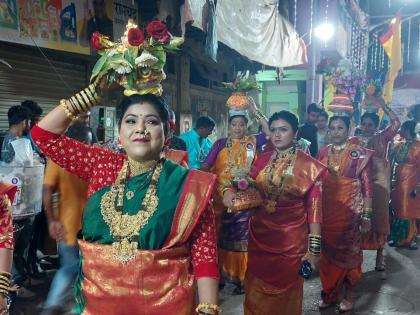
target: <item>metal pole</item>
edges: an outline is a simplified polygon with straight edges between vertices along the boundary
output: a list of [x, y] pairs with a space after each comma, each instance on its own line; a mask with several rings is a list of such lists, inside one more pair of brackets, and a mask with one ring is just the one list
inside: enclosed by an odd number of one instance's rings
[[[318, 42], [317, 38], [312, 38], [311, 44], [308, 50], [309, 55], [308, 57], [307, 78], [306, 101], [305, 107], [306, 106], [311, 103], [315, 102], [315, 95], [316, 73], [316, 65], [318, 49]], [[319, 0], [314, 0], [314, 6], [313, 4], [314, 12], [313, 23], [315, 26], [319, 24], [318, 15]]]

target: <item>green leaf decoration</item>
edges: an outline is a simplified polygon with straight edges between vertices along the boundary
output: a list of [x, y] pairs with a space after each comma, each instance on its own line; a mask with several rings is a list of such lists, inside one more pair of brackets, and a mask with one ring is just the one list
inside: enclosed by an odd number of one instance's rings
[[127, 83], [130, 89], [134, 89], [135, 83], [135, 76], [134, 72], [131, 72], [131, 73], [127, 75]]
[[238, 72], [236, 77], [234, 81], [232, 82], [222, 82], [225, 88], [226, 88], [232, 91], [240, 91], [245, 92], [254, 90], [259, 91], [261, 91], [261, 89], [257, 82], [255, 78], [255, 76], [251, 75], [249, 70], [245, 71], [247, 72]]
[[94, 66], [90, 80], [91, 80], [98, 76], [107, 60], [107, 56], [105, 55], [103, 55], [96, 63]]
[[166, 54], [163, 47], [161, 46], [156, 46], [158, 47], [154, 47], [151, 51], [150, 49], [151, 54], [157, 58], [158, 58], [158, 62], [152, 67], [155, 69], [162, 69], [166, 62]]

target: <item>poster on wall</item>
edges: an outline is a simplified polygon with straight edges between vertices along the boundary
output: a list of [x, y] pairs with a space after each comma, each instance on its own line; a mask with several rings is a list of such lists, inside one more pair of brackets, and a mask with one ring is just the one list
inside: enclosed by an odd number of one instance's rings
[[121, 37], [128, 19], [138, 20], [137, 3], [130, 0], [116, 0], [112, 1], [98, 0], [35, 0], [31, 1], [23, 0], [0, 0], [0, 40], [34, 46], [35, 45], [46, 48], [84, 54], [91, 54], [90, 37], [96, 30], [113, 39]]

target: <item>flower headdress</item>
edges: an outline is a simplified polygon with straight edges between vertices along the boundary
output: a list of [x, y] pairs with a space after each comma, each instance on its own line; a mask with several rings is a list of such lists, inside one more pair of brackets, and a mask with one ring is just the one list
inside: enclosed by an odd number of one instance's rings
[[116, 83], [124, 87], [124, 94], [127, 96], [134, 94], [150, 94], [162, 95], [162, 87], [161, 83], [166, 77], [163, 68], [166, 62], [166, 52], [172, 52], [177, 50], [177, 47], [183, 43], [183, 38], [171, 36], [163, 22], [156, 20], [149, 23], [146, 27], [146, 33], [131, 20], [129, 20], [125, 32], [120, 41], [113, 42], [106, 36], [97, 32], [92, 35], [91, 42], [92, 47], [97, 50], [101, 57], [96, 63], [92, 71], [91, 82], [97, 82], [105, 75], [109, 85]]

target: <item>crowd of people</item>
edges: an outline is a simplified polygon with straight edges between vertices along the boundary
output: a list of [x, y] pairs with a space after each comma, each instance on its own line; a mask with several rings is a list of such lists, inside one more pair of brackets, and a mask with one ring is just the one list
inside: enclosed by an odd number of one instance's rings
[[[417, 120], [411, 119], [401, 125], [397, 115], [380, 99], [375, 100], [390, 122], [384, 127], [378, 114], [369, 112], [363, 115], [359, 126], [355, 126], [350, 116], [329, 114], [316, 104], [307, 105], [306, 121], [300, 126], [296, 114], [280, 110], [267, 119], [250, 97], [248, 110], [230, 110], [228, 136], [213, 143], [209, 138], [217, 124], [209, 116], [196, 119], [195, 128], [176, 137], [175, 115], [159, 96], [150, 94], [125, 96], [117, 109], [119, 148], [113, 151], [92, 142], [93, 133], [86, 123], [86, 112], [98, 102], [106, 88], [102, 84], [89, 86], [68, 100], [64, 100], [41, 120], [42, 110], [35, 102], [28, 101], [9, 109], [8, 116], [10, 127], [2, 142], [1, 160], [8, 164], [21, 162], [17, 140], [36, 155], [41, 163], [46, 163], [43, 187], [43, 210], [38, 214], [15, 220], [13, 216], [13, 204], [16, 187], [2, 182], [0, 186], [1, 217], [0, 264], [0, 309], [5, 311], [11, 288], [18, 291], [40, 272], [37, 250], [46, 229], [57, 244], [59, 264], [41, 314], [62, 314], [67, 301], [74, 299], [75, 312], [81, 314], [136, 314], [140, 309], [149, 314], [219, 314], [218, 291], [229, 283], [235, 286], [231, 294], [245, 294], [244, 314], [302, 314], [303, 281], [318, 269], [322, 286], [319, 309], [337, 306], [342, 313], [354, 308], [352, 290], [362, 277], [363, 249], [377, 250], [376, 269], [379, 273], [386, 268], [383, 250], [386, 243], [416, 249], [420, 215], [419, 189], [420, 167], [420, 141], [416, 132]], [[248, 134], [250, 115], [259, 122], [261, 133]], [[56, 205], [53, 199], [57, 192], [60, 196]]]

